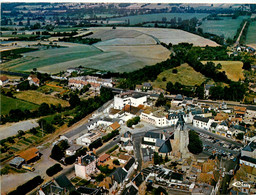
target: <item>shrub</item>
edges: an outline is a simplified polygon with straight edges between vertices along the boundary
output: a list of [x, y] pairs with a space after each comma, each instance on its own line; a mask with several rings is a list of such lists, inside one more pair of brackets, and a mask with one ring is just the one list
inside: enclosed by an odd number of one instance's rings
[[116, 158], [114, 161], [113, 159], [113, 164], [118, 165], [120, 165], [120, 163]]
[[92, 150], [94, 148], [95, 149], [101, 146], [102, 146], [102, 142], [101, 138], [100, 138], [96, 140], [89, 145], [89, 149]]
[[63, 169], [59, 163], [56, 163], [56, 164], [46, 170], [46, 174], [51, 177], [52, 176], [59, 172]]
[[76, 159], [76, 155], [73, 155], [65, 158], [65, 163], [68, 165], [75, 163]]
[[99, 182], [103, 181], [103, 180], [105, 177], [102, 173], [100, 174], [96, 177], [96, 181]]
[[177, 69], [173, 69], [172, 72], [172, 73], [177, 74], [178, 72], [178, 70]]

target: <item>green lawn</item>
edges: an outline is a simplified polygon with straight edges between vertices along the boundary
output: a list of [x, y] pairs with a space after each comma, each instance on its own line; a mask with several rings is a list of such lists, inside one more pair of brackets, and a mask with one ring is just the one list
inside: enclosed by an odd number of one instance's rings
[[[153, 82], [153, 87], [161, 88], [165, 89], [166, 88], [166, 84], [170, 81], [174, 84], [176, 82], [178, 82], [184, 85], [193, 86], [197, 84], [199, 85], [206, 80], [206, 77], [200, 73], [197, 72], [191, 67], [187, 64], [183, 64], [175, 69], [179, 70], [177, 74], [172, 73], [172, 70], [174, 69], [171, 69], [164, 71], [158, 75], [157, 79]], [[166, 79], [166, 81], [163, 81], [164, 76]]]
[[19, 109], [23, 110], [27, 109], [30, 110], [34, 110], [38, 108], [39, 106], [35, 104], [18, 99], [16, 99], [9, 97], [5, 96], [1, 94], [1, 114], [8, 114], [10, 110], [15, 109]]

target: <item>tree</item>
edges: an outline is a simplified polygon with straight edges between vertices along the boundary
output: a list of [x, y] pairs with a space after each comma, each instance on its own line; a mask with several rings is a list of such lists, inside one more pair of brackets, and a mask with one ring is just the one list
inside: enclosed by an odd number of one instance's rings
[[236, 137], [236, 139], [241, 140], [243, 140], [244, 136], [244, 133], [238, 133]]
[[113, 164], [118, 165], [120, 165], [120, 163], [116, 158], [114, 161], [113, 159]]
[[34, 135], [37, 133], [37, 129], [35, 128], [33, 128], [29, 130], [29, 134], [30, 133]]
[[102, 173], [100, 174], [96, 177], [96, 181], [99, 182], [103, 181], [103, 180], [105, 177]]
[[25, 133], [23, 130], [22, 130], [18, 130], [18, 135], [16, 136], [21, 137], [26, 134]]
[[51, 113], [51, 110], [48, 104], [46, 103], [42, 103], [39, 108], [38, 110], [40, 115], [43, 116], [47, 115]]
[[220, 69], [218, 70], [222, 69], [222, 66], [219, 62], [216, 67], [216, 69]]
[[166, 153], [165, 160], [163, 161], [168, 162], [169, 160], [167, 155]]
[[172, 73], [177, 74], [178, 72], [178, 70], [177, 69], [173, 69], [172, 72]]
[[245, 70], [251, 70], [251, 65], [250, 61], [247, 61], [243, 62], [243, 67], [241, 67]]
[[154, 157], [153, 158], [155, 166], [156, 165], [160, 163], [159, 158], [159, 156], [157, 152], [154, 152]]
[[80, 100], [77, 94], [75, 94], [71, 93], [70, 96], [69, 103], [71, 108], [73, 108], [79, 105], [80, 104]]
[[158, 98], [155, 104], [156, 107], [163, 106], [166, 104], [166, 99], [163, 94], [164, 93], [161, 93]]
[[189, 132], [189, 142], [188, 149], [191, 153], [196, 154], [198, 154], [202, 152], [203, 151], [203, 147], [202, 142], [199, 137], [199, 136], [195, 131], [191, 130]]
[[53, 159], [57, 160], [57, 161], [61, 160], [64, 155], [64, 153], [58, 145], [54, 145], [53, 149], [52, 149], [50, 157]]
[[162, 80], [163, 81], [165, 82], [166, 81], [166, 77], [163, 77]]

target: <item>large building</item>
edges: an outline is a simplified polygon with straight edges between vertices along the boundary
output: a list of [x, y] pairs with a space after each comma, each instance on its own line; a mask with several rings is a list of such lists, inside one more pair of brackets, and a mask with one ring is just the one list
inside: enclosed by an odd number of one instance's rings
[[147, 103], [147, 96], [142, 94], [134, 93], [130, 93], [130, 92], [128, 93], [123, 93], [115, 96], [114, 99], [114, 109], [117, 109], [122, 110], [126, 104], [131, 106], [138, 107], [140, 105], [146, 105]]

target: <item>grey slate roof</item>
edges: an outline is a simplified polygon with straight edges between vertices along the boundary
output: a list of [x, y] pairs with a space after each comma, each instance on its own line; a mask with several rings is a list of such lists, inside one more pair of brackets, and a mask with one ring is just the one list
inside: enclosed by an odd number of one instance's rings
[[157, 139], [155, 145], [155, 146], [160, 147], [162, 146], [165, 141], [161, 139]]
[[112, 175], [114, 176], [114, 180], [119, 183], [122, 183], [126, 177], [127, 176], [127, 172], [120, 167], [118, 167], [115, 171], [110, 174], [109, 176], [112, 177]]
[[55, 179], [56, 182], [60, 187], [68, 189], [70, 192], [75, 190], [75, 188], [70, 181], [65, 175], [61, 175]]
[[95, 159], [96, 161], [96, 156], [92, 154], [88, 154], [82, 157], [82, 164], [87, 165], [94, 161]]
[[202, 117], [198, 116], [194, 116], [194, 118], [192, 119], [200, 121], [207, 123], [208, 123], [209, 119], [209, 118]]
[[172, 151], [172, 147], [169, 139], [167, 139], [162, 145], [159, 149], [158, 152], [163, 153], [168, 153]]
[[133, 185], [131, 185], [127, 188], [126, 188], [122, 194], [123, 195], [135, 195], [139, 192], [138, 191]]
[[243, 156], [239, 159], [242, 160], [253, 163], [254, 164], [256, 164], [256, 159], [254, 158], [252, 158], [247, 156]]
[[154, 153], [153, 149], [149, 148], [141, 148], [143, 157], [147, 157], [147, 156], [151, 157]]
[[151, 142], [149, 142], [142, 140], [142, 144], [148, 145], [155, 146], [155, 143]]
[[146, 132], [146, 133], [144, 137], [154, 138], [157, 139], [157, 138], [162, 139], [163, 135], [161, 133], [151, 132], [153, 131], [150, 131]]
[[219, 123], [214, 122], [211, 124], [211, 128], [212, 127], [216, 128], [218, 124]]
[[10, 165], [15, 165], [13, 166], [19, 167], [25, 160], [23, 158], [19, 157], [16, 157], [9, 162]]
[[135, 162], [135, 161], [134, 157], [131, 157], [124, 167], [125, 170], [128, 171], [129, 171], [129, 170]]

